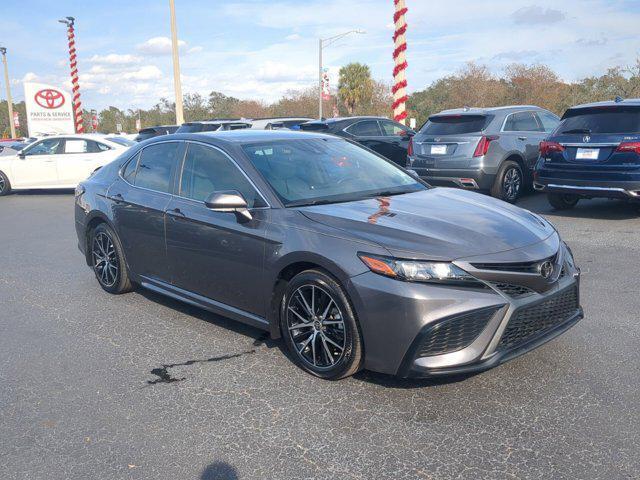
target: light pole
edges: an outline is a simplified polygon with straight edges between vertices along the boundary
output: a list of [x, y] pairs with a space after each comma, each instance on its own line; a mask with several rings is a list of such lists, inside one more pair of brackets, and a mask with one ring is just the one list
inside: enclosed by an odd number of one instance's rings
[[10, 130], [11, 134], [11, 138], [16, 138], [16, 134], [13, 115], [13, 111], [12, 98], [10, 88], [8, 69], [7, 63], [6, 54], [7, 49], [4, 47], [0, 47], [0, 53], [2, 54], [2, 58], [4, 67], [4, 76], [6, 85], [7, 97], [9, 120]]
[[174, 0], [169, 0], [170, 6], [171, 37], [172, 43], [173, 69], [174, 80], [175, 100], [176, 124], [180, 125], [184, 123], [183, 104], [180, 75], [179, 54], [179, 49], [176, 24], [175, 7]]
[[365, 34], [366, 32], [362, 30], [352, 30], [325, 39], [319, 38], [319, 85], [318, 90], [319, 112], [319, 119], [322, 119], [323, 115], [323, 100], [322, 96], [323, 86], [323, 49], [331, 45], [337, 41], [352, 33], [357, 34]]

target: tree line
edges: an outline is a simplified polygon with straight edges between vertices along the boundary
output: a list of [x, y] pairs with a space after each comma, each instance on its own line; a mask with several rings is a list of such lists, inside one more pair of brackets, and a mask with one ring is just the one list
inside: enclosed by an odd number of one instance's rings
[[[634, 66], [609, 68], [603, 75], [587, 77], [575, 82], [565, 82], [549, 67], [542, 65], [511, 64], [500, 73], [493, 73], [487, 65], [469, 63], [453, 74], [443, 77], [425, 88], [409, 95], [408, 106], [409, 117], [416, 118], [418, 126], [425, 122], [430, 115], [445, 109], [463, 107], [485, 107], [518, 104], [531, 104], [540, 106], [561, 115], [569, 106], [595, 101], [610, 100], [618, 96], [625, 98], [640, 97], [640, 59]], [[207, 97], [197, 93], [186, 93], [183, 98], [185, 121], [219, 118], [249, 118], [295, 116], [315, 118], [318, 112], [317, 85], [311, 85], [306, 89], [288, 92], [274, 103], [239, 99], [213, 90]], [[331, 99], [324, 100], [323, 109], [326, 116], [371, 115], [391, 116], [392, 97], [389, 84], [373, 79], [369, 67], [360, 63], [350, 63], [340, 69], [338, 84]], [[126, 110], [111, 106], [98, 113], [99, 132], [115, 133], [118, 123], [125, 132], [135, 132], [136, 119], [140, 119], [142, 127], [175, 123], [174, 103], [164, 97], [150, 109]], [[7, 103], [4, 99], [0, 104], [0, 135], [9, 136]], [[25, 101], [13, 104], [20, 117], [19, 135], [27, 136]], [[85, 131], [91, 131], [91, 112], [84, 110]]]

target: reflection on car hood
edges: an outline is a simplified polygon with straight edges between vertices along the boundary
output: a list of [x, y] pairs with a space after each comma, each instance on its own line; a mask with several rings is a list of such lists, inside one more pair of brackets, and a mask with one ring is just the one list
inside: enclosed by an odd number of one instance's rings
[[299, 210], [311, 220], [336, 228], [357, 239], [375, 243], [386, 248], [393, 255], [400, 257], [427, 258], [435, 260], [450, 260], [511, 250], [534, 244], [546, 239], [555, 233], [553, 227], [547, 222], [525, 210], [487, 196], [467, 191], [447, 188], [434, 188], [424, 191], [388, 197], [380, 197], [344, 203], [304, 207]]

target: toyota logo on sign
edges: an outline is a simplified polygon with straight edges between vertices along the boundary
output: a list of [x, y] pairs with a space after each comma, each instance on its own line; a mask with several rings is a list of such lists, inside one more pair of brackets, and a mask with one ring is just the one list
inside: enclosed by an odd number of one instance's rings
[[64, 95], [60, 92], [54, 89], [44, 89], [37, 92], [34, 97], [35, 102], [40, 106], [47, 109], [55, 109], [61, 107], [65, 103], [65, 99]]

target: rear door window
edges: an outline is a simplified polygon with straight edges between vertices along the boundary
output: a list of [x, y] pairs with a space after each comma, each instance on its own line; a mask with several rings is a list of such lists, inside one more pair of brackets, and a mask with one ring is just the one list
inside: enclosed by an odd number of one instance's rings
[[353, 135], [358, 137], [367, 136], [382, 136], [382, 133], [380, 129], [377, 121], [373, 120], [364, 120], [366, 121], [361, 121], [354, 124], [345, 129], [345, 131]]
[[560, 120], [554, 115], [548, 112], [543, 111], [535, 113], [539, 121], [543, 128], [544, 132], [549, 133], [553, 131], [558, 125]]
[[384, 136], [405, 136], [409, 130], [408, 128], [400, 124], [395, 123], [391, 121], [379, 121], [382, 128]]
[[430, 117], [428, 121], [422, 128], [420, 133], [431, 135], [457, 135], [481, 132], [488, 125], [490, 118], [485, 115], [441, 115]]
[[640, 107], [595, 107], [593, 108], [586, 108], [570, 109], [565, 113], [561, 122], [555, 133], [566, 133], [625, 134], [640, 133]]
[[503, 131], [508, 132], [531, 132], [544, 131], [537, 121], [534, 112], [518, 112], [508, 116], [504, 126]]
[[137, 171], [135, 175], [135, 184], [136, 186], [160, 192], [168, 193], [172, 191], [171, 184], [172, 175], [175, 166], [180, 148], [179, 142], [168, 142], [153, 145], [144, 148], [139, 159]]

